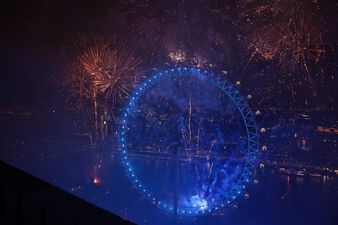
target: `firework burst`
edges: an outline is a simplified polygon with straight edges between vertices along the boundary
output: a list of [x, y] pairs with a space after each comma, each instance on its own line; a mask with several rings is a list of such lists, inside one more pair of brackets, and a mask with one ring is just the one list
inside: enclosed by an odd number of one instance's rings
[[79, 62], [84, 70], [91, 78], [94, 91], [108, 101], [111, 100], [112, 104], [122, 103], [129, 93], [134, 84], [138, 81], [143, 72], [140, 68], [140, 60], [127, 50], [120, 51], [110, 46], [110, 43], [98, 43], [97, 45], [91, 46], [87, 49], [84, 52], [79, 58]]
[[[80, 50], [72, 63], [65, 79], [65, 83], [68, 88], [71, 101], [71, 107], [77, 111], [80, 116], [87, 108], [89, 114], [91, 114], [93, 121], [92, 127], [95, 129], [96, 139], [100, 136], [100, 120], [103, 114], [113, 113], [112, 109], [124, 103], [124, 101], [133, 87], [139, 80], [144, 71], [140, 68], [141, 61], [133, 54], [128, 50], [114, 45], [110, 42], [98, 39], [93, 39], [93, 41], [85, 40], [80, 42]], [[81, 119], [78, 121], [81, 123]]]
[[257, 55], [266, 61], [274, 60], [283, 68], [295, 72], [296, 69], [304, 69], [309, 74], [309, 65], [318, 63], [325, 53], [325, 47], [321, 27], [315, 20], [315, 11], [308, 5], [301, 1], [285, 0], [275, 0], [273, 1], [255, 1], [250, 4], [250, 9], [243, 14], [249, 30], [249, 35], [246, 42], [247, 48], [252, 54], [248, 62], [250, 62], [253, 56]]
[[[157, 63], [159, 59], [167, 59], [167, 64], [173, 64], [202, 65], [195, 56], [198, 53], [205, 52], [202, 62], [206, 60], [210, 61], [211, 58], [220, 59], [219, 54], [225, 53], [219, 48], [225, 48], [225, 39], [219, 27], [213, 26], [211, 22], [214, 18], [213, 13], [209, 8], [204, 7], [205, 3], [190, 0], [192, 1], [178, 1], [157, 3], [157, 1], [149, 1], [143, 4], [136, 2], [128, 6], [128, 14], [134, 22], [129, 28], [131, 32], [132, 43], [145, 57], [151, 63]], [[207, 17], [208, 20], [202, 19]]]
[[267, 0], [269, 1], [263, 0], [265, 1], [253, 1], [247, 4], [244, 11], [241, 15], [241, 19], [245, 21], [248, 25], [252, 25], [256, 27], [265, 26], [276, 21], [281, 21], [285, 19], [288, 15], [291, 9], [292, 9], [297, 5], [291, 0]]
[[283, 34], [279, 42], [279, 58], [278, 56], [279, 63], [282, 67], [290, 69], [294, 69], [297, 65], [302, 68], [309, 74], [309, 64], [312, 63], [317, 64], [323, 56], [325, 52], [324, 44], [321, 32], [320, 27], [313, 24], [310, 16], [306, 14], [303, 14], [298, 17], [300, 18], [292, 19], [290, 17], [289, 23], [285, 26], [281, 28], [281, 34]]
[[248, 47], [249, 50], [253, 52], [253, 55], [257, 54], [265, 60], [270, 60], [274, 59], [278, 52], [280, 47], [280, 33], [276, 30], [270, 27], [266, 27], [261, 29], [253, 31], [250, 41], [247, 43]]
[[90, 98], [92, 91], [91, 81], [91, 77], [86, 74], [86, 73], [80, 65], [76, 63], [74, 63], [71, 67], [69, 74], [66, 79], [66, 85], [69, 89], [69, 93], [73, 99], [77, 99], [81, 105], [85, 100]]

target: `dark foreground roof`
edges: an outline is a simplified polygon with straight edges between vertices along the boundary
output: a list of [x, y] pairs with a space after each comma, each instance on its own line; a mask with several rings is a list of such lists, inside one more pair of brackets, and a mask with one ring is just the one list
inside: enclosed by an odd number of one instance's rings
[[132, 224], [124, 220], [119, 217], [80, 199], [58, 188], [11, 166], [0, 161], [0, 224], [5, 225], [55, 225], [87, 225], [91, 224], [95, 225], [108, 224]]

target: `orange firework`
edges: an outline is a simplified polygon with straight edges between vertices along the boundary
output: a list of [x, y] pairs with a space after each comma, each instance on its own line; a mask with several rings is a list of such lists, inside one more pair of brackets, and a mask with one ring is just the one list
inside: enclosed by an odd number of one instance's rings
[[309, 65], [318, 63], [325, 53], [325, 48], [322, 36], [321, 28], [314, 16], [316, 15], [310, 5], [302, 4], [302, 1], [284, 0], [276, 0], [272, 1], [253, 1], [256, 5], [244, 13], [247, 22], [250, 29], [249, 36], [247, 39], [247, 49], [252, 53], [250, 58], [244, 69], [256, 54], [266, 61], [275, 60], [282, 68], [294, 71], [296, 69], [305, 69], [308, 75], [310, 72]]
[[291, 0], [270, 0], [266, 1], [253, 1], [247, 4], [246, 9], [241, 15], [242, 19], [244, 19], [249, 25], [253, 25], [256, 27], [261, 25], [264, 26], [273, 22], [276, 20], [280, 21], [282, 19], [286, 16], [295, 5], [293, 1]]
[[253, 51], [253, 55], [257, 54], [265, 60], [270, 60], [274, 59], [278, 52], [280, 47], [280, 40], [281, 36], [280, 33], [273, 27], [270, 26], [255, 30], [250, 38], [250, 40], [247, 44], [249, 50]]
[[80, 43], [80, 52], [71, 66], [71, 68], [67, 73], [66, 84], [70, 90], [70, 94], [74, 103], [75, 109], [81, 112], [85, 111], [83, 107], [89, 106], [89, 110], [92, 114], [96, 134], [96, 138], [99, 138], [100, 122], [101, 114], [112, 112], [113, 107], [124, 102], [125, 99], [144, 71], [140, 67], [141, 61], [126, 49], [118, 48], [110, 42], [97, 39], [91, 41], [85, 40]]
[[79, 64], [75, 63], [74, 63], [71, 68], [69, 72], [69, 76], [67, 76], [66, 83], [66, 84], [69, 88], [69, 92], [72, 97], [73, 98], [78, 100], [81, 105], [85, 100], [90, 98], [91, 96], [92, 89], [91, 84], [91, 78], [83, 69]]
[[98, 95], [103, 96], [105, 100], [111, 100], [113, 104], [118, 103], [122, 103], [128, 95], [131, 88], [139, 79], [143, 72], [140, 68], [139, 70], [141, 61], [127, 50], [120, 51], [110, 46], [110, 43], [106, 42], [100, 42], [95, 45], [91, 46], [79, 57], [79, 61], [84, 70], [91, 78], [94, 90]]
[[309, 73], [309, 64], [312, 63], [317, 64], [325, 53], [325, 49], [320, 27], [313, 24], [311, 20], [311, 16], [307, 14], [303, 14], [295, 18], [290, 18], [286, 26], [281, 27], [280, 31], [283, 35], [280, 41], [279, 62], [282, 67], [287, 69], [293, 68], [297, 65], [305, 69], [306, 72]]

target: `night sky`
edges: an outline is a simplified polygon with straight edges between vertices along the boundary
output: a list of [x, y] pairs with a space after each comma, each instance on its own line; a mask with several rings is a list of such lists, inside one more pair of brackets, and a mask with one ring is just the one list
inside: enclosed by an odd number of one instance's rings
[[[23, 102], [33, 100], [33, 104], [38, 100], [38, 96], [44, 95], [53, 96], [51, 92], [59, 82], [60, 74], [59, 62], [65, 55], [74, 54], [74, 45], [82, 36], [96, 36], [117, 40], [128, 47], [141, 56], [146, 68], [159, 67], [167, 60], [168, 51], [172, 48], [195, 50], [200, 52], [221, 70], [225, 69], [234, 80], [238, 79], [248, 82], [247, 92], [254, 92], [250, 88], [258, 78], [260, 83], [265, 82], [259, 91], [260, 97], [266, 94], [273, 95], [282, 107], [289, 107], [290, 103], [282, 102], [284, 94], [291, 96], [286, 90], [281, 90], [284, 83], [290, 82], [288, 75], [289, 71], [281, 71], [279, 67], [274, 68], [278, 60], [267, 64], [258, 57], [252, 59], [254, 63], [249, 65], [242, 74], [243, 69], [252, 52], [246, 50], [245, 42], [250, 36], [250, 32], [260, 26], [261, 20], [252, 26], [247, 26], [246, 18], [241, 15], [251, 7], [250, 1], [228, 1], [224, 3], [216, 1], [174, 1], [157, 3], [150, 1], [101, 1], [94, 3], [83, 1], [33, 1], [29, 4], [18, 1], [4, 4], [2, 16], [1, 57], [4, 68], [2, 87], [2, 102], [10, 103], [19, 90], [26, 94], [18, 98]], [[330, 108], [335, 107], [336, 99], [334, 92], [336, 81], [335, 77], [336, 29], [337, 19], [335, 15], [336, 7], [334, 1], [315, 1], [304, 5], [304, 9], [314, 14], [314, 20], [321, 29], [325, 53], [314, 70], [309, 72], [315, 75], [318, 71], [323, 70], [319, 77], [314, 76], [312, 85], [304, 80], [305, 75], [297, 75], [305, 71], [293, 70], [295, 87], [297, 93], [296, 102], [292, 103], [295, 107], [304, 107], [306, 99], [310, 107], [321, 107]], [[279, 89], [266, 93], [268, 86], [275, 86]], [[152, 31], [152, 23], [156, 24], [158, 30]], [[158, 37], [158, 42], [150, 36]], [[167, 52], [162, 49], [166, 44]], [[250, 19], [255, 22], [257, 16]], [[47, 91], [40, 94], [40, 90]], [[216, 43], [221, 43], [215, 46], [211, 46]], [[160, 21], [158, 24], [152, 21]], [[172, 36], [165, 33], [170, 32]]]
[[[242, 195], [225, 210], [192, 219], [179, 218], [178, 223], [207, 224], [221, 223], [228, 224], [272, 224], [275, 218], [286, 224], [310, 224], [306, 217], [308, 209], [300, 210], [299, 221], [294, 219], [292, 204], [301, 206], [315, 188], [319, 194], [326, 193], [325, 198], [315, 197], [308, 205], [327, 204], [329, 208], [336, 207], [338, 163], [337, 47], [338, 33], [337, 3], [332, 0], [248, 0], [210, 1], [195, 0], [93, 1], [32, 0], [2, 2], [1, 13], [0, 59], [1, 65], [0, 104], [2, 131], [0, 159], [37, 176], [100, 207], [138, 224], [157, 224], [163, 215], [172, 222], [176, 221], [171, 214], [156, 207], [134, 187], [125, 161], [120, 159], [122, 114], [128, 112], [127, 149], [133, 155], [131, 161], [143, 182], [165, 199], [172, 199], [175, 190], [173, 170], [169, 165], [172, 161], [170, 147], [177, 143], [191, 154], [208, 158], [196, 172], [202, 179], [195, 182], [195, 168], [184, 162], [181, 169], [186, 179], [179, 187], [186, 196], [196, 196], [199, 202], [225, 198], [220, 192], [231, 186], [228, 177], [242, 170], [246, 157], [246, 132], [236, 104], [231, 106], [228, 93], [221, 92], [202, 79], [201, 83], [181, 77], [158, 82], [139, 98], [136, 92], [137, 88], [155, 74], [171, 68], [190, 68], [203, 71], [220, 76], [237, 90], [255, 118], [255, 127], [259, 136], [258, 156], [248, 187], [243, 189]], [[310, 219], [314, 224], [335, 224], [333, 213], [324, 209]], [[264, 212], [257, 210], [257, 218], [249, 213], [262, 201], [267, 209], [276, 200], [276, 208], [270, 209], [273, 216], [263, 220]], [[131, 114], [126, 107], [132, 96], [140, 99]], [[289, 216], [283, 217], [280, 212], [285, 205], [290, 206]], [[167, 171], [167, 180], [162, 173], [147, 174], [154, 169]], [[138, 210], [136, 204], [146, 204], [145, 208]], [[130, 198], [138, 199], [132, 204], [127, 204]], [[271, 196], [263, 195], [271, 189]], [[186, 186], [197, 186], [193, 191]], [[69, 170], [73, 170], [66, 176], [61, 176]], [[162, 187], [169, 182], [167, 189]]]

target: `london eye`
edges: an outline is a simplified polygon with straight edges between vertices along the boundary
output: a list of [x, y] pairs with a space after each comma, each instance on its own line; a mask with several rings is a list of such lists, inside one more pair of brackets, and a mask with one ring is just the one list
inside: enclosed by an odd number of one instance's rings
[[230, 206], [242, 195], [250, 182], [253, 170], [256, 164], [258, 156], [258, 136], [254, 117], [245, 98], [241, 96], [236, 87], [225, 79], [224, 75], [214, 71], [201, 69], [193, 67], [174, 67], [154, 72], [134, 90], [120, 118], [119, 133], [119, 148], [121, 152], [122, 162], [126, 172], [132, 183], [146, 199], [155, 206], [175, 215], [200, 215], [217, 211]]

